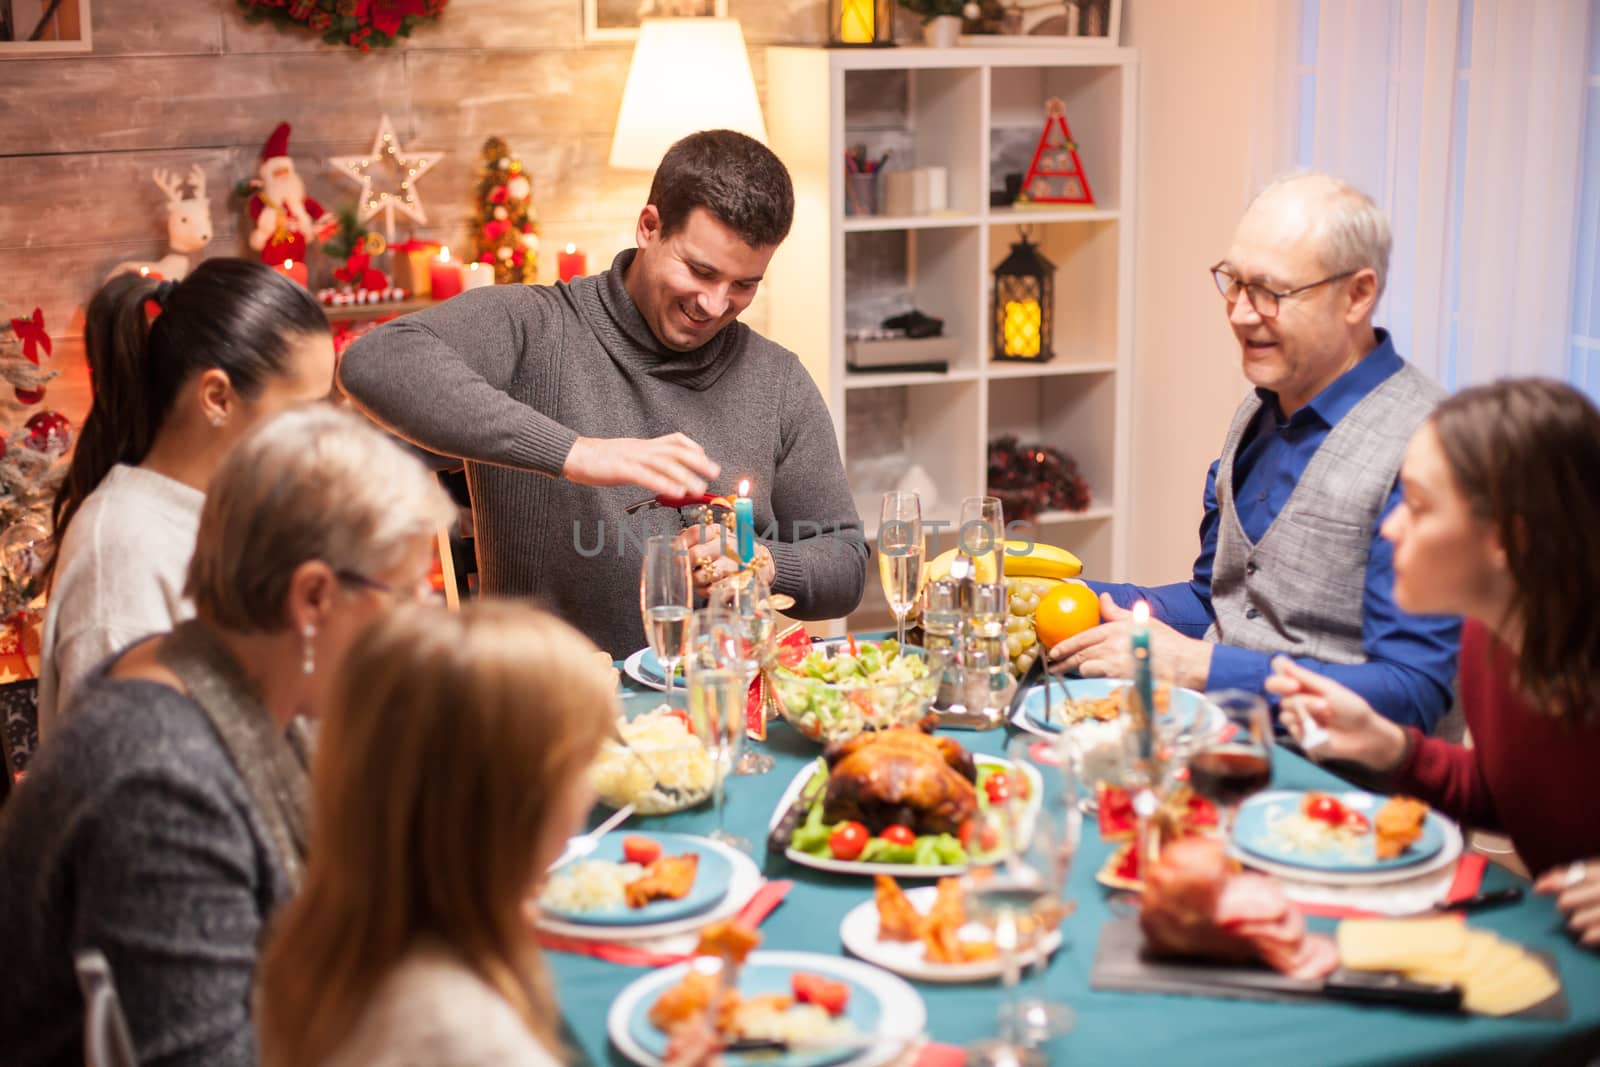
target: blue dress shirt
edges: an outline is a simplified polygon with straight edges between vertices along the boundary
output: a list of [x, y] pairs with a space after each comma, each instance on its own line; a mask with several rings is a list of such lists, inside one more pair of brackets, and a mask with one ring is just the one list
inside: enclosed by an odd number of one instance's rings
[[[1301, 657], [1296, 661], [1359, 693], [1382, 715], [1427, 732], [1450, 709], [1461, 620], [1451, 617], [1408, 615], [1394, 603], [1393, 547], [1378, 533], [1383, 521], [1402, 498], [1397, 481], [1374, 527], [1365, 578], [1363, 604], [1363, 646], [1368, 662], [1338, 665]], [[1242, 530], [1253, 543], [1260, 540], [1290, 497], [1298, 479], [1335, 424], [1376, 386], [1403, 366], [1386, 331], [1377, 330], [1378, 346], [1291, 417], [1284, 418], [1275, 392], [1257, 388], [1262, 404], [1258, 417], [1245, 433], [1234, 466], [1235, 505]], [[1148, 601], [1153, 615], [1190, 637], [1202, 637], [1215, 618], [1210, 596], [1219, 517], [1215, 486], [1219, 460], [1208, 469], [1204, 495], [1204, 515], [1200, 527], [1201, 547], [1190, 581], [1155, 587], [1089, 582], [1125, 607], [1142, 598]], [[1207, 688], [1262, 690], [1274, 655], [1219, 643], [1214, 648]]]

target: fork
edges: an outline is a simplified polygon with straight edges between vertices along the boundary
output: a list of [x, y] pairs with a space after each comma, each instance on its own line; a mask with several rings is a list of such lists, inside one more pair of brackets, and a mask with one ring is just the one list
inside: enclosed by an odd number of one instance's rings
[[653, 789], [674, 804], [683, 804], [692, 794], [681, 787], [667, 785], [661, 782], [658, 776], [647, 760], [622, 737], [619, 731], [612, 739], [638, 762], [651, 777]]
[[593, 853], [604, 836], [623, 822], [634, 813], [634, 805], [630, 803], [617, 811], [593, 830], [570, 840], [560, 857], [547, 868], [547, 872], [553, 872]]

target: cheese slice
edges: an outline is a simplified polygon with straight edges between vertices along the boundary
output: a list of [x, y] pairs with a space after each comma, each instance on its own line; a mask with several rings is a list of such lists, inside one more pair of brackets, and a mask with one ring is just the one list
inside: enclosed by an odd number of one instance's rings
[[1486, 1015], [1510, 1015], [1540, 1004], [1559, 990], [1559, 982], [1541, 961], [1523, 952], [1517, 961], [1494, 972], [1479, 972], [1469, 977], [1463, 984], [1463, 1005], [1467, 1010]]
[[1502, 941], [1491, 932], [1479, 930], [1468, 930], [1462, 953], [1453, 957], [1441, 957], [1428, 961], [1406, 970], [1409, 976], [1421, 981], [1458, 984], [1464, 979], [1475, 974], [1493, 973], [1495, 969], [1520, 959], [1523, 954], [1519, 948]]
[[1467, 932], [1464, 923], [1452, 917], [1431, 917], [1418, 919], [1351, 919], [1340, 922], [1336, 936], [1341, 962], [1349, 969], [1367, 971], [1402, 971], [1459, 958], [1467, 947]]

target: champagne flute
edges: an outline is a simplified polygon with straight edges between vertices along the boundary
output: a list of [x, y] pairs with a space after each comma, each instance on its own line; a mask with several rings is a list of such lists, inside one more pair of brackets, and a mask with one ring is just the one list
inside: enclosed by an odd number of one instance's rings
[[[737, 617], [743, 634], [741, 663], [746, 677], [747, 691], [774, 655], [778, 623], [778, 617], [768, 585], [753, 568], [745, 568], [731, 574], [713, 585], [708, 595], [708, 606], [728, 611]], [[774, 767], [774, 761], [770, 755], [746, 747], [731, 771], [736, 775], [766, 774]]]
[[924, 543], [919, 495], [914, 492], [891, 491], [883, 494], [878, 537], [879, 573], [885, 597], [896, 619], [898, 644], [905, 645], [906, 618], [919, 592], [924, 554]]
[[1259, 693], [1230, 689], [1206, 694], [1205, 701], [1220, 711], [1224, 720], [1218, 729], [1203, 732], [1188, 762], [1189, 783], [1198, 792], [1214, 801], [1223, 813], [1224, 838], [1230, 840], [1239, 803], [1270, 784], [1272, 765], [1273, 734], [1268, 704]]
[[689, 553], [677, 546], [672, 535], [662, 534], [649, 537], [645, 547], [640, 584], [640, 603], [647, 639], [664, 672], [667, 698], [670, 703], [676, 669], [682, 659], [687, 628], [693, 603]]
[[745, 700], [747, 689], [744, 666], [744, 627], [736, 614], [712, 607], [692, 613], [685, 647], [690, 729], [705, 746], [713, 764], [716, 828], [710, 838], [749, 853], [750, 843], [728, 832], [725, 825], [725, 779], [737, 756], [745, 731]]
[[[978, 581], [996, 583], [1004, 581], [1005, 526], [1001, 501], [995, 496], [975, 496], [963, 498], [958, 535], [958, 544], [962, 553], [972, 558], [976, 571], [975, 576]], [[993, 574], [986, 573], [977, 561], [986, 556], [993, 556]]]

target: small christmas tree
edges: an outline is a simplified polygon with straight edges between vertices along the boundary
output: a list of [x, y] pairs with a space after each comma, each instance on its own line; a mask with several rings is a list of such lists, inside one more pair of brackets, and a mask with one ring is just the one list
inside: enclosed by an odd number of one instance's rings
[[38, 581], [50, 536], [52, 503], [66, 473], [72, 430], [69, 421], [55, 410], [33, 410], [44, 400], [45, 386], [57, 373], [41, 367], [41, 360], [52, 356], [52, 346], [41, 311], [35, 308], [31, 318], [0, 320], [0, 376], [13, 387], [9, 397], [0, 392], [0, 428], [5, 434], [5, 451], [0, 460], [0, 617], [7, 617], [27, 606], [39, 594]]
[[531, 203], [532, 184], [519, 161], [502, 138], [492, 137], [485, 142], [482, 152], [483, 163], [478, 184], [478, 204], [476, 238], [478, 261], [495, 265], [495, 283], [504, 284], [515, 282], [534, 283], [537, 279], [537, 264], [539, 243], [537, 214]]

